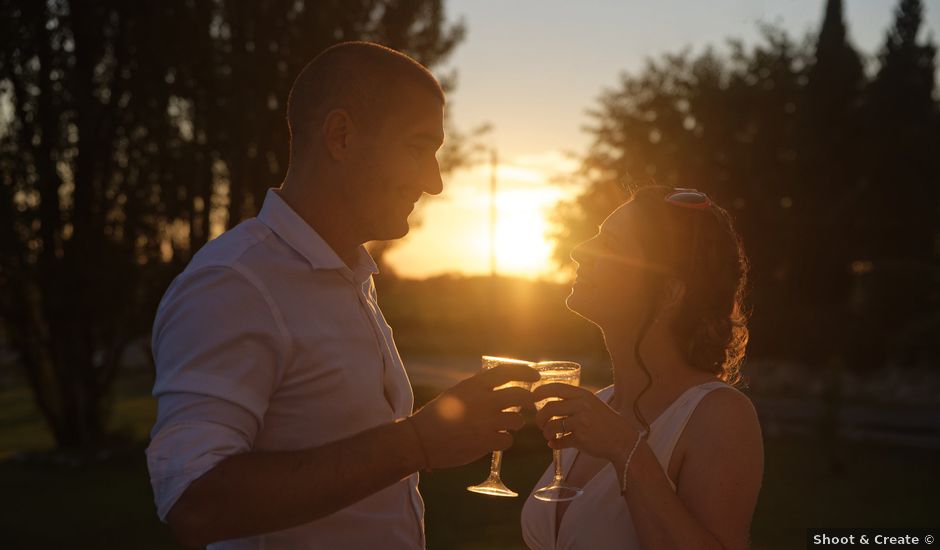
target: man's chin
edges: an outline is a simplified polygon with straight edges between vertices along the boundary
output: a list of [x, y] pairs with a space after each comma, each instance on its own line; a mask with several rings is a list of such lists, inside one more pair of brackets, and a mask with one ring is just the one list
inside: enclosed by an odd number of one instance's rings
[[407, 235], [411, 228], [406, 220], [399, 223], [391, 223], [384, 226], [378, 231], [379, 235], [373, 240], [381, 240], [383, 241], [400, 239]]

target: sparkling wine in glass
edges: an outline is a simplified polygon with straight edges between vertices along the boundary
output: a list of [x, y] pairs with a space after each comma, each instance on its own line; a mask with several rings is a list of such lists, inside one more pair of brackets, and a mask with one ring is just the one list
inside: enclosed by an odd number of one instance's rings
[[[582, 489], [566, 483], [564, 477], [561, 461], [561, 450], [553, 450], [554, 476], [552, 482], [547, 486], [537, 489], [534, 493], [534, 497], [540, 500], [552, 502], [567, 501], [578, 497], [583, 493]], [[565, 361], [544, 361], [536, 364], [535, 368], [539, 371], [540, 377], [539, 381], [532, 383], [531, 388], [533, 390], [542, 385], [550, 383], [561, 383], [578, 386], [580, 382], [580, 375], [581, 367], [577, 363]], [[561, 399], [552, 397], [536, 402], [536, 409], [541, 410], [549, 401], [556, 401]]]
[[[494, 496], [509, 497], [518, 497], [517, 493], [505, 486], [500, 477], [500, 473], [503, 451], [493, 451], [489, 474], [486, 480], [479, 484], [467, 487], [468, 491]], [[489, 356], [482, 356], [482, 368], [486, 370], [502, 364], [520, 364], [534, 368], [535, 363], [514, 359]], [[529, 383], [521, 381], [512, 381], [494, 389], [516, 387], [529, 388]], [[517, 406], [506, 409], [507, 412], [519, 412], [522, 408]]]

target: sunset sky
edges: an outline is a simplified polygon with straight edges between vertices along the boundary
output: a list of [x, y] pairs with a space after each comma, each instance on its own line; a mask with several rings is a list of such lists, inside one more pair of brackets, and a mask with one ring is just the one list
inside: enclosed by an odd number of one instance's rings
[[[457, 88], [448, 98], [455, 125], [466, 130], [488, 122], [494, 127], [485, 142], [497, 150], [500, 157], [497, 242], [498, 271], [502, 274], [538, 278], [558, 278], [550, 259], [551, 247], [544, 234], [550, 227], [544, 215], [557, 201], [573, 196], [579, 191], [554, 180], [577, 166], [570, 156], [584, 153], [590, 137], [580, 128], [589, 121], [585, 114], [603, 90], [616, 86], [620, 73], [639, 71], [647, 58], [689, 47], [698, 52], [708, 45], [723, 48], [727, 38], [739, 38], [750, 44], [757, 40], [760, 22], [779, 24], [795, 39], [816, 31], [824, 10], [824, 0], [659, 0], [611, 0], [574, 3], [558, 0], [451, 0], [447, 5], [451, 20], [464, 19], [469, 33], [441, 74], [455, 68], [458, 75]], [[490, 166], [482, 165], [455, 173], [445, 179], [445, 193], [430, 200], [426, 197], [412, 219], [420, 222], [389, 254], [389, 263], [401, 277], [426, 277], [445, 273], [476, 274], [489, 273], [489, 196]], [[894, 0], [845, 0], [845, 7], [851, 42], [867, 56], [875, 55], [893, 18]], [[940, 5], [925, 1], [926, 28], [936, 36], [940, 30]]]

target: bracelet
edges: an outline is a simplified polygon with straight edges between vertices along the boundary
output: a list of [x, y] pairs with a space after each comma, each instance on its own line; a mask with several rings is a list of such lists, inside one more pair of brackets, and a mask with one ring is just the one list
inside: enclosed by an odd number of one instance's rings
[[408, 424], [413, 431], [417, 440], [423, 459], [423, 464], [420, 468], [427, 472], [431, 472], [430, 461], [427, 453], [422, 441], [420, 434], [417, 429], [411, 421], [412, 417], [408, 416], [401, 422]]
[[621, 483], [621, 495], [625, 495], [627, 488], [627, 473], [632, 459], [643, 438], [644, 438], [646, 434], [645, 430], [641, 430], [633, 447], [629, 453], [624, 465]]

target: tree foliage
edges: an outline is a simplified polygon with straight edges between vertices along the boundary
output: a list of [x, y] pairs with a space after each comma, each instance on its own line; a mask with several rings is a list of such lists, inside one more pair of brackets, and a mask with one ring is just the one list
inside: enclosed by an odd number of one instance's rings
[[129, 342], [148, 333], [156, 303], [171, 278], [208, 239], [257, 211], [267, 188], [280, 182], [289, 158], [284, 106], [292, 80], [306, 62], [337, 41], [360, 39], [376, 41], [408, 53], [429, 67], [439, 66], [463, 38], [464, 26], [447, 22], [441, 0], [282, 1], [184, 0], [127, 2], [107, 0], [97, 2], [0, 0], [0, 247], [0, 313], [4, 334], [60, 447], [86, 447], [101, 442], [109, 412], [110, 390]]
[[556, 260], [566, 266], [572, 246], [592, 235], [603, 218], [626, 198], [622, 190], [652, 180], [662, 184], [704, 190], [732, 212], [752, 261], [753, 351], [823, 362], [836, 355], [853, 365], [875, 365], [887, 360], [920, 361], [940, 330], [940, 171], [940, 133], [935, 81], [935, 45], [922, 35], [923, 11], [919, 0], [901, 0], [872, 75], [866, 73], [863, 58], [851, 45], [839, 0], [828, 1], [819, 34], [797, 43], [778, 28], [764, 26], [760, 43], [750, 48], [734, 40], [723, 55], [710, 48], [696, 55], [686, 51], [651, 60], [640, 73], [622, 75], [619, 87], [604, 92], [590, 116], [593, 142], [576, 177], [583, 193], [554, 212], [558, 226]]

